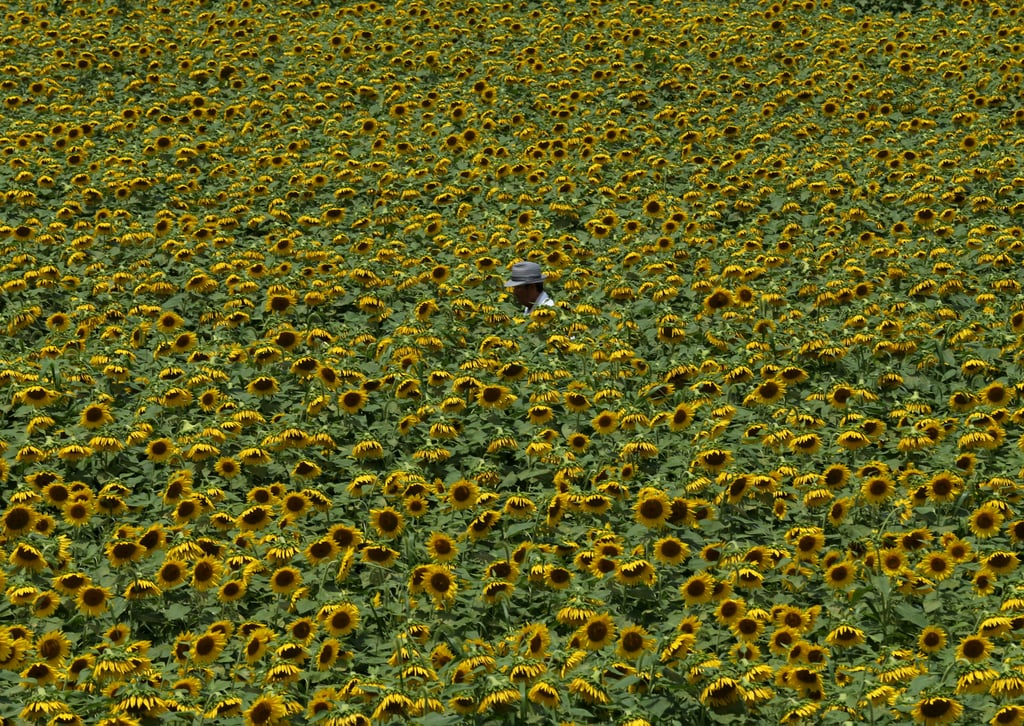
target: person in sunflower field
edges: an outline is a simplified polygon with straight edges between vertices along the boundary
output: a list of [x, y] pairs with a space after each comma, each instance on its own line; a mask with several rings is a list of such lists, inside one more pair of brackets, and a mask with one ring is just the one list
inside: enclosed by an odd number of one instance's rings
[[504, 284], [505, 288], [511, 288], [518, 303], [523, 306], [525, 314], [529, 314], [539, 306], [554, 306], [555, 302], [544, 289], [543, 285], [546, 275], [542, 273], [540, 266], [536, 263], [528, 261], [524, 261], [513, 264], [511, 274]]

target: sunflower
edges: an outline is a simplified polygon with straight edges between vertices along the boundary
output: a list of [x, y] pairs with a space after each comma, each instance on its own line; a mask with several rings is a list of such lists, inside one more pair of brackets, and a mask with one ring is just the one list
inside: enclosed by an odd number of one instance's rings
[[825, 538], [824, 533], [817, 529], [806, 529], [808, 530], [795, 532], [793, 541], [794, 555], [795, 559], [799, 561], [816, 561], [818, 552], [825, 546]]
[[31, 572], [38, 572], [44, 569], [48, 564], [41, 551], [38, 548], [23, 542], [16, 545], [12, 550], [8, 559], [12, 566]]
[[964, 481], [960, 476], [946, 472], [942, 472], [931, 477], [926, 484], [929, 500], [938, 503], [946, 503], [954, 501], [959, 495], [962, 490]]
[[586, 396], [578, 391], [567, 391], [564, 395], [565, 404], [568, 410], [574, 413], [583, 413], [589, 409], [591, 404]]
[[338, 659], [342, 649], [339, 641], [334, 638], [329, 638], [324, 640], [319, 649], [315, 659], [317, 671], [327, 671], [331, 669]]
[[156, 327], [159, 332], [166, 334], [172, 333], [184, 324], [184, 319], [179, 315], [172, 311], [165, 311], [156, 319]]
[[675, 537], [669, 536], [660, 539], [655, 542], [653, 546], [653, 555], [656, 560], [664, 564], [673, 565], [682, 564], [690, 554], [689, 546]]
[[1002, 513], [994, 507], [986, 503], [977, 508], [969, 517], [969, 527], [971, 532], [977, 537], [981, 539], [986, 539], [994, 536], [999, 533], [1004, 518]]
[[1018, 705], [1009, 705], [1003, 707], [998, 710], [989, 722], [989, 726], [1024, 726], [1024, 706]]
[[1018, 567], [1020, 563], [1019, 557], [1016, 553], [1008, 551], [995, 551], [984, 558], [984, 568], [997, 576], [1007, 575], [1015, 571]]
[[961, 640], [956, 649], [956, 657], [972, 663], [978, 663], [989, 658], [993, 650], [993, 646], [991, 642], [987, 637], [979, 635], [973, 635], [965, 637]]
[[853, 507], [854, 503], [851, 498], [844, 498], [834, 501], [829, 509], [828, 522], [834, 526], [839, 526], [845, 519]]
[[722, 310], [735, 304], [732, 292], [724, 288], [718, 287], [705, 297], [703, 302], [704, 310], [709, 313], [713, 313]]
[[886, 548], [879, 552], [877, 560], [884, 574], [891, 577], [896, 577], [907, 573], [908, 566], [908, 561], [905, 552], [900, 548], [894, 547]]
[[619, 635], [615, 653], [618, 657], [633, 661], [637, 660], [643, 653], [654, 650], [655, 641], [643, 627], [638, 625], [631, 625], [622, 629]]
[[951, 557], [945, 552], [932, 552], [924, 557], [918, 562], [917, 569], [924, 577], [934, 581], [941, 581], [948, 578], [953, 572], [954, 564]]
[[596, 415], [590, 422], [596, 434], [603, 435], [611, 434], [618, 428], [619, 420], [618, 414], [614, 412], [605, 410]]
[[616, 627], [610, 616], [606, 614], [599, 614], [591, 617], [579, 628], [577, 632], [581, 645], [588, 650], [599, 650], [613, 641], [616, 636]]
[[769, 380], [761, 383], [757, 386], [744, 398], [744, 405], [756, 404], [763, 405], [773, 404], [781, 400], [785, 396], [786, 390], [785, 384], [774, 380]]
[[348, 414], [353, 415], [361, 411], [368, 403], [369, 397], [365, 391], [358, 389], [353, 389], [338, 395], [338, 403], [344, 412]]
[[353, 445], [351, 453], [352, 458], [359, 460], [370, 459], [382, 459], [385, 453], [384, 448], [376, 439], [364, 439]]
[[322, 538], [311, 542], [306, 548], [304, 554], [306, 558], [311, 564], [315, 565], [330, 561], [339, 555], [340, 549], [334, 541], [329, 537]]
[[81, 588], [91, 584], [91, 579], [83, 573], [79, 572], [72, 572], [59, 575], [53, 579], [53, 587], [58, 591], [66, 595], [75, 595]]
[[669, 427], [671, 431], [675, 432], [683, 430], [693, 423], [695, 416], [695, 411], [694, 407], [684, 402], [677, 405], [673, 411], [669, 419]]
[[516, 399], [509, 388], [501, 385], [484, 385], [476, 392], [475, 399], [481, 407], [501, 410], [506, 408], [512, 404]]
[[836, 589], [842, 589], [851, 585], [856, 578], [856, 569], [853, 561], [842, 561], [828, 567], [824, 575], [824, 579], [827, 585]]
[[865, 635], [861, 629], [848, 625], [840, 625], [832, 630], [826, 637], [826, 641], [832, 646], [845, 648], [863, 644], [865, 641]]
[[371, 523], [378, 536], [389, 539], [393, 539], [399, 536], [404, 530], [404, 519], [400, 512], [390, 507], [371, 510]]
[[79, 419], [80, 425], [87, 429], [93, 430], [114, 422], [114, 418], [111, 412], [110, 404], [104, 403], [99, 403], [97, 404], [91, 404], [85, 407], [80, 414]]
[[36, 408], [42, 408], [48, 406], [60, 398], [61, 394], [41, 386], [32, 386], [17, 393], [15, 398], [19, 403]]
[[700, 694], [700, 702], [713, 709], [724, 709], [746, 698], [746, 691], [735, 679], [723, 676], [716, 679], [703, 689]]
[[37, 512], [30, 507], [22, 505], [15, 505], [9, 507], [4, 513], [2, 518], [4, 535], [9, 538], [13, 539], [32, 530], [33, 529], [38, 516]]
[[267, 526], [273, 521], [273, 511], [270, 507], [263, 504], [258, 504], [243, 511], [235, 520], [237, 528], [243, 532], [250, 531], [255, 531]]
[[759, 639], [764, 629], [764, 622], [748, 615], [739, 618], [732, 623], [730, 629], [734, 635], [740, 642], [749, 643]]
[[237, 476], [241, 472], [239, 464], [233, 457], [221, 457], [214, 466], [216, 473], [223, 478], [229, 480]]
[[171, 440], [167, 438], [158, 438], [151, 441], [147, 444], [146, 451], [147, 458], [154, 463], [163, 463], [169, 459], [177, 453], [177, 448]]
[[805, 433], [791, 438], [788, 443], [788, 446], [793, 453], [808, 455], [816, 454], [820, 449], [822, 444], [821, 436], [816, 433]]
[[219, 588], [217, 598], [219, 602], [234, 602], [244, 597], [247, 591], [247, 586], [245, 582], [241, 580], [232, 579], [225, 582]]
[[35, 649], [38, 656], [46, 662], [52, 664], [56, 664], [63, 663], [69, 654], [71, 646], [70, 642], [65, 634], [60, 630], [48, 632], [38, 638], [35, 643]]
[[475, 505], [479, 496], [479, 488], [475, 481], [461, 479], [452, 484], [444, 496], [454, 510], [463, 510], [471, 508]]
[[270, 578], [270, 586], [272, 591], [279, 594], [289, 594], [301, 586], [302, 580], [302, 573], [297, 568], [289, 566], [285, 566], [277, 569], [273, 572]]
[[713, 474], [717, 474], [727, 467], [734, 460], [731, 451], [722, 449], [710, 449], [699, 452], [694, 458], [694, 463], [708, 472]]
[[706, 572], [702, 572], [692, 576], [679, 588], [679, 590], [687, 606], [692, 606], [709, 602], [713, 598], [715, 587], [715, 582], [713, 577]]
[[219, 561], [210, 555], [199, 559], [194, 563], [193, 567], [191, 583], [192, 588], [198, 592], [204, 592], [217, 586], [221, 572], [221, 565]]
[[246, 385], [246, 391], [251, 395], [258, 397], [268, 397], [277, 393], [280, 389], [278, 382], [272, 376], [259, 376]]
[[228, 639], [227, 633], [213, 631], [205, 633], [194, 640], [191, 645], [191, 660], [198, 664], [207, 664], [212, 663], [217, 660], [223, 651]]
[[327, 537], [333, 540], [338, 547], [342, 549], [355, 549], [362, 543], [362, 535], [359, 530], [345, 524], [340, 523], [332, 526], [327, 533]]
[[322, 608], [318, 616], [325, 630], [333, 637], [343, 637], [354, 631], [360, 624], [360, 611], [353, 603], [342, 603]]
[[385, 568], [390, 568], [397, 560], [400, 554], [398, 551], [383, 545], [369, 545], [362, 549], [362, 561]]
[[879, 475], [868, 478], [863, 482], [860, 489], [861, 494], [868, 503], [877, 506], [886, 502], [894, 496], [896, 492], [895, 486], [891, 479], [886, 476]]
[[928, 654], [932, 654], [937, 652], [944, 648], [947, 642], [947, 636], [945, 632], [942, 628], [933, 626], [927, 626], [922, 631], [918, 639], [918, 646], [921, 651]]
[[919, 700], [912, 709], [911, 714], [914, 720], [927, 726], [941, 726], [958, 720], [963, 712], [963, 706], [955, 700], [945, 697], [926, 697]]
[[112, 596], [110, 591], [106, 588], [94, 585], [88, 585], [79, 589], [76, 594], [76, 605], [79, 611], [89, 616], [94, 617], [98, 616], [107, 611]]
[[531, 406], [527, 413], [527, 418], [530, 423], [536, 425], [542, 425], [547, 423], [553, 419], [554, 413], [553, 409], [549, 406], [541, 404]]
[[244, 723], [248, 726], [273, 726], [287, 721], [289, 713], [288, 705], [282, 696], [274, 695], [265, 695], [256, 699], [249, 708], [244, 711]]
[[423, 586], [426, 592], [431, 595], [435, 603], [439, 608], [454, 601], [458, 588], [458, 583], [451, 571], [441, 565], [429, 565], [423, 579]]
[[50, 590], [39, 593], [32, 601], [30, 611], [34, 618], [46, 618], [51, 616], [61, 604], [61, 598], [60, 594], [53, 590]]
[[646, 487], [639, 492], [634, 509], [634, 519], [650, 529], [657, 529], [664, 526], [671, 512], [671, 502], [663, 491], [650, 487]]

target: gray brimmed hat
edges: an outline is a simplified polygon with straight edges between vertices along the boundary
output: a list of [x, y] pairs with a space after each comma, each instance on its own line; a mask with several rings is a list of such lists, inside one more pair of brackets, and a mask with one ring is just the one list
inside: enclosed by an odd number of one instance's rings
[[516, 263], [512, 266], [510, 278], [504, 282], [504, 287], [514, 287], [522, 285], [537, 284], [543, 283], [547, 276], [543, 274], [539, 265], [534, 262], [524, 261]]

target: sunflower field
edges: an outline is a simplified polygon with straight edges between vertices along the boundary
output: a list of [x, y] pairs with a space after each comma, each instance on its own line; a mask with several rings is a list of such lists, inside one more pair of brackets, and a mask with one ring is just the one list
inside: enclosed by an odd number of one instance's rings
[[[3, 0], [0, 48], [0, 412], [0, 724], [160, 724], [621, 724], [1024, 724], [1024, 507], [1020, 495], [1024, 466], [1024, 16], [1016, 2], [926, 0], [909, 10], [830, 0], [561, 0], [231, 1], [209, 0]], [[555, 304], [526, 316], [502, 284], [517, 260], [539, 262]]]

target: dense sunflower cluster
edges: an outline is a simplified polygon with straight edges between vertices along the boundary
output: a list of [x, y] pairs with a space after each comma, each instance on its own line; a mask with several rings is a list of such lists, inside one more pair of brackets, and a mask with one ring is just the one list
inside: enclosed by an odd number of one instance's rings
[[[1014, 3], [934, 1], [911, 14], [867, 13], [841, 2], [581, 2], [132, 2], [67, 0], [34, 5], [1, 2], [0, 327], [0, 482], [0, 613], [0, 721], [36, 724], [247, 723], [614, 723], [618, 724], [887, 722], [1024, 724], [1024, 588], [1020, 584], [1024, 431], [1022, 88], [1024, 23]], [[501, 287], [510, 266], [523, 258], [543, 265], [555, 304], [526, 317]]]

